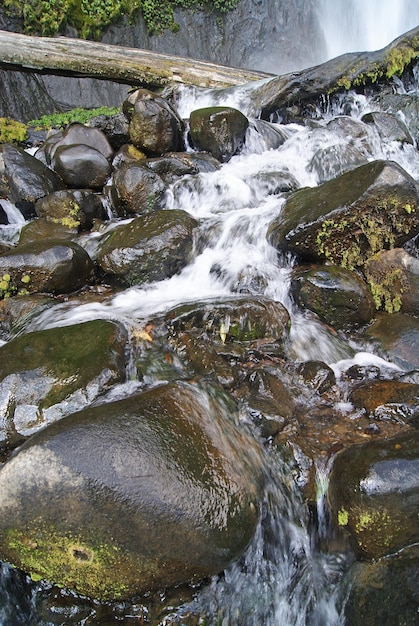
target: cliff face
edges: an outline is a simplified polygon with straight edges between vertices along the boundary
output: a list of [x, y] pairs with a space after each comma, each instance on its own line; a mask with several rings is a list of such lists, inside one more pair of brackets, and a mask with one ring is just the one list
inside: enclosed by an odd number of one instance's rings
[[[175, 33], [167, 31], [160, 35], [149, 35], [141, 15], [133, 25], [126, 22], [113, 25], [105, 32], [102, 41], [106, 43], [146, 49], [176, 55], [210, 61], [228, 66], [260, 70], [280, 74], [319, 63], [324, 60], [325, 44], [316, 14], [313, 0], [241, 0], [235, 10], [226, 14], [221, 22], [216, 15], [198, 11], [177, 10], [174, 15], [180, 29]], [[26, 121], [57, 110], [64, 110], [76, 107], [117, 106], [124, 98], [128, 89], [126, 85], [94, 79], [46, 75], [0, 69], [0, 116], [9, 116]], [[0, 29], [21, 32], [19, 20], [7, 20], [0, 7]], [[67, 32], [67, 36], [77, 36], [76, 32]]]
[[179, 26], [178, 33], [166, 32], [160, 35], [148, 36], [142, 17], [133, 25], [124, 24], [110, 27], [102, 40], [111, 43], [211, 61], [229, 66], [260, 70], [279, 74], [309, 66], [324, 61], [325, 45], [315, 8], [315, 0], [241, 0], [235, 10], [226, 14], [221, 23], [215, 14], [208, 14], [204, 12], [179, 10], [175, 11], [175, 19]]

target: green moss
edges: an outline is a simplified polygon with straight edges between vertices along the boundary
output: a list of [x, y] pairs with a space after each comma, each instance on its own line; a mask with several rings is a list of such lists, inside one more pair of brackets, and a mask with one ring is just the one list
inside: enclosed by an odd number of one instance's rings
[[211, 12], [215, 11], [219, 17], [236, 7], [239, 0], [174, 0], [5, 0], [4, 6], [9, 12], [22, 16], [26, 33], [47, 36], [53, 36], [63, 30], [66, 24], [75, 27], [82, 38], [100, 38], [105, 28], [123, 17], [133, 20], [141, 11], [150, 34], [162, 32], [165, 28], [175, 31], [179, 28], [174, 19], [174, 9], [179, 8], [192, 10], [201, 9]]
[[344, 509], [343, 508], [338, 511], [338, 525], [341, 526], [345, 526], [348, 524], [349, 518], [348, 512]]
[[56, 113], [49, 115], [45, 115], [38, 119], [29, 121], [28, 125], [32, 127], [45, 129], [58, 128], [65, 128], [68, 124], [76, 122], [84, 124], [94, 117], [101, 115], [105, 115], [109, 116], [118, 114], [122, 109], [115, 107], [98, 107], [100, 108], [88, 109], [76, 108], [64, 113]]
[[41, 527], [37, 530], [8, 530], [4, 543], [13, 564], [29, 573], [33, 580], [44, 579], [76, 590], [80, 593], [103, 600], [125, 597], [129, 590], [125, 582], [127, 575], [136, 564], [117, 546], [73, 534], [55, 530], [54, 527]]
[[21, 122], [16, 121], [9, 118], [0, 118], [0, 144], [7, 143], [20, 143], [24, 141], [27, 137], [27, 125]]

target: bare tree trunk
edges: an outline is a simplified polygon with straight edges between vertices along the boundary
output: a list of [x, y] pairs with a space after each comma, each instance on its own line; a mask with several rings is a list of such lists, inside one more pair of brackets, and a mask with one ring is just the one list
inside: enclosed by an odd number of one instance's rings
[[29, 36], [0, 30], [0, 67], [12, 69], [25, 69], [45, 72], [50, 74], [59, 73], [75, 76], [85, 76], [125, 82], [130, 84], [155, 88], [182, 83], [211, 88], [217, 88], [243, 84], [252, 81], [272, 77], [272, 75], [256, 71], [231, 68], [206, 62], [147, 51], [143, 50], [63, 37], [51, 38]]

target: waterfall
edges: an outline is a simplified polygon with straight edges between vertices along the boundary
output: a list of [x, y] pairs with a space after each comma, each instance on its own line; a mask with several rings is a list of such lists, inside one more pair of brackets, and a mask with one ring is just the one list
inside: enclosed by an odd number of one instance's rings
[[348, 52], [371, 51], [383, 48], [397, 37], [418, 25], [419, 21], [419, 3], [415, 0], [318, 0], [318, 12], [320, 24], [323, 30], [327, 48], [327, 57], [332, 58]]

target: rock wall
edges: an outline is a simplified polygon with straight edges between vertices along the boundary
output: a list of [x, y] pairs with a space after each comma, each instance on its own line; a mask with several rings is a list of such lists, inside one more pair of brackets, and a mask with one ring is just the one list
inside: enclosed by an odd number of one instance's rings
[[[177, 33], [167, 31], [160, 35], [149, 36], [143, 19], [140, 15], [134, 24], [122, 23], [110, 27], [103, 36], [103, 41], [107, 43], [140, 48], [210, 61], [230, 66], [262, 70], [275, 73], [283, 73], [321, 62], [324, 58], [325, 46], [315, 9], [315, 0], [241, 0], [236, 10], [227, 14], [221, 23], [214, 14], [180, 10], [176, 11], [175, 18], [180, 27]], [[129, 87], [125, 85], [95, 79], [25, 73], [0, 70], [0, 116], [8, 116], [25, 121], [37, 118], [41, 115], [77, 107], [115, 106], [125, 98]], [[0, 7], [0, 29], [20, 32], [21, 26], [18, 20], [6, 20]], [[67, 32], [67, 36], [77, 36], [76, 32]]]

